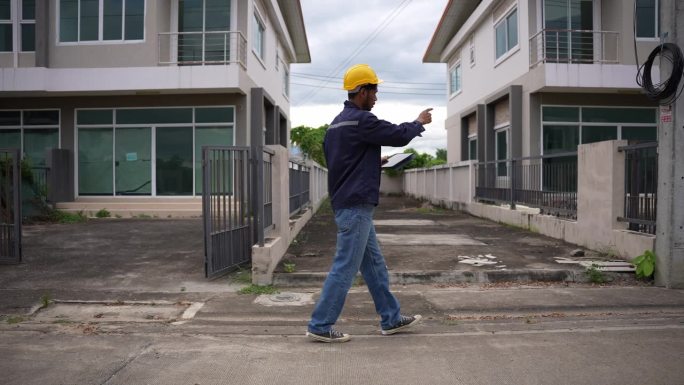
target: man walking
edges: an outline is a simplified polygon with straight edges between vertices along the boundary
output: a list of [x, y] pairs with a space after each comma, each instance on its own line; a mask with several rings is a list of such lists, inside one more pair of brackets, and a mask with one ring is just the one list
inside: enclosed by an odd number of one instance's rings
[[425, 130], [423, 125], [431, 122], [431, 108], [422, 111], [416, 120], [398, 125], [379, 119], [370, 112], [377, 99], [378, 86], [381, 82], [371, 67], [365, 64], [357, 64], [348, 69], [344, 77], [344, 88], [348, 93], [348, 100], [344, 102], [344, 108], [329, 126], [324, 139], [324, 151], [328, 168], [328, 188], [338, 230], [336, 255], [309, 323], [306, 335], [315, 341], [330, 342], [347, 342], [351, 337], [332, 328], [342, 311], [345, 300], [356, 274], [360, 270], [375, 304], [376, 312], [380, 315], [382, 334], [387, 335], [402, 331], [420, 322], [421, 315], [407, 316], [401, 315], [399, 302], [389, 290], [388, 271], [377, 241], [373, 220], [374, 208], [378, 205], [381, 170], [381, 146], [403, 147]]

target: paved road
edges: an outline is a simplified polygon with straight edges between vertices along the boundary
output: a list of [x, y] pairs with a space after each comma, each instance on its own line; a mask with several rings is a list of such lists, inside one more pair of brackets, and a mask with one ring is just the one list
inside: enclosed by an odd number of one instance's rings
[[[305, 297], [302, 305], [264, 306], [252, 295], [218, 294], [206, 301], [187, 321], [177, 315], [191, 307], [191, 303], [108, 304], [109, 310], [88, 313], [83, 307], [103, 305], [96, 303], [58, 303], [37, 312], [32, 318], [15, 324], [3, 323], [0, 327], [0, 384], [14, 384], [386, 384], [681, 384], [684, 373], [680, 355], [684, 349], [684, 292], [652, 288], [521, 287], [491, 288], [438, 288], [418, 285], [401, 288], [397, 293], [405, 307], [425, 314], [426, 322], [410, 333], [381, 337], [368, 295], [362, 287], [353, 289], [338, 327], [353, 334], [352, 342], [332, 345], [312, 342], [303, 336], [305, 322], [312, 307], [306, 301], [307, 288], [296, 293]], [[66, 311], [67, 306], [81, 306], [80, 310]], [[139, 309], [126, 313], [125, 306]]]

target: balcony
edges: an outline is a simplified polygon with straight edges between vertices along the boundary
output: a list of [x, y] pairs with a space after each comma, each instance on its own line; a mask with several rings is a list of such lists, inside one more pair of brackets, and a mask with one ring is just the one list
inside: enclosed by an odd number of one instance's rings
[[228, 64], [239, 64], [246, 69], [246, 39], [240, 31], [208, 31], [206, 32], [168, 32], [159, 34], [158, 60], [160, 65], [205, 65]]
[[620, 55], [619, 48], [619, 32], [582, 30], [565, 30], [543, 29], [530, 38], [530, 69], [541, 63], [558, 63], [591, 64], [597, 63], [604, 64], [618, 64]]

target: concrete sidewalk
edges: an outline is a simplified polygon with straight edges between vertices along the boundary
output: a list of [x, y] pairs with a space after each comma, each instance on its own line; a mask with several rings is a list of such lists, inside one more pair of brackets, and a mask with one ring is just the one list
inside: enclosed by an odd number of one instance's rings
[[[436, 283], [541, 282], [587, 282], [586, 269], [578, 264], [563, 264], [556, 262], [560, 258], [570, 258], [576, 261], [613, 260], [620, 257], [612, 256], [610, 248], [597, 252], [528, 231], [482, 219], [461, 212], [437, 208], [423, 202], [405, 197], [382, 197], [375, 214], [375, 223], [378, 239], [389, 269], [392, 284]], [[319, 286], [325, 278], [335, 253], [336, 231], [333, 214], [328, 204], [324, 205], [303, 229], [288, 250], [274, 277], [275, 284], [281, 286]], [[633, 281], [633, 273], [625, 274], [606, 274], [611, 279], [621, 281]], [[294, 264], [294, 272], [285, 273], [284, 263]], [[576, 258], [570, 255], [578, 249], [585, 254]]]
[[[406, 314], [422, 313], [425, 322], [403, 335], [381, 336], [372, 298], [360, 282], [351, 289], [337, 327], [353, 335], [352, 342], [340, 345], [314, 343], [303, 337], [308, 320], [334, 252], [336, 230], [329, 210], [323, 209], [304, 229], [286, 257], [295, 264], [295, 273], [278, 272], [278, 294], [256, 295], [236, 292], [247, 284], [228, 276], [207, 282], [203, 276], [202, 223], [198, 220], [116, 219], [94, 220], [82, 224], [26, 226], [24, 234], [24, 264], [0, 267], [0, 369], [3, 384], [271, 384], [470, 384], [629, 383], [676, 384], [684, 375], [679, 353], [684, 349], [684, 290], [667, 290], [632, 280], [631, 275], [620, 275], [607, 286], [580, 283], [584, 268], [560, 266], [553, 257], [567, 257], [575, 246], [455, 212], [438, 210], [404, 198], [384, 198], [376, 216], [382, 247], [395, 282], [392, 287]], [[474, 267], [461, 261], [480, 255], [497, 263]], [[422, 283], [407, 284], [409, 275]], [[587, 258], [601, 257], [587, 250]]]
[[[217, 294], [234, 292], [244, 286], [227, 276], [211, 281], [204, 279], [204, 257], [202, 223], [200, 219], [94, 219], [80, 224], [44, 224], [25, 226], [23, 237], [24, 264], [0, 266], [0, 314], [27, 314], [41, 302], [41, 298], [90, 301], [180, 301], [203, 302]], [[497, 282], [586, 282], [585, 269], [577, 265], [558, 264], [555, 257], [568, 257], [577, 246], [454, 211], [433, 208], [418, 201], [402, 197], [383, 197], [375, 215], [378, 237], [390, 270], [393, 284], [477, 284]], [[281, 263], [275, 275], [276, 287], [307, 287], [319, 289], [335, 253], [336, 229], [329, 205], [324, 205], [305, 227], [290, 247], [283, 261], [293, 263], [295, 272], [285, 273]], [[613, 284], [644, 285], [635, 281], [632, 273], [612, 275]], [[585, 259], [606, 259], [597, 253], [586, 250]]]

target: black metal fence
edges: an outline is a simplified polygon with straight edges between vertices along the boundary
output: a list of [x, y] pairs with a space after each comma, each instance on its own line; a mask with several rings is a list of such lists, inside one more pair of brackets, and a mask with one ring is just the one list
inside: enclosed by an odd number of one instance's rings
[[518, 204], [539, 208], [541, 213], [574, 219], [577, 217], [577, 152], [567, 152], [557, 154], [519, 158], [498, 161], [482, 162], [476, 164], [476, 199], [483, 201], [490, 201], [500, 203], [509, 203], [513, 209]]
[[272, 160], [275, 152], [264, 147], [263, 152], [263, 210], [264, 214], [263, 218], [263, 228], [267, 229], [273, 226], [273, 213], [272, 188], [273, 184], [272, 175]]
[[20, 153], [18, 149], [0, 149], [0, 263], [20, 263], [22, 259], [21, 237], [22, 233], [21, 190], [21, 186]]
[[651, 142], [619, 147], [619, 151], [625, 152], [625, 183], [624, 216], [617, 219], [629, 223], [628, 229], [645, 233], [656, 234], [656, 220], [658, 165], [657, 142]]
[[289, 208], [290, 216], [294, 215], [300, 211], [309, 201], [309, 175], [310, 171], [308, 167], [303, 164], [291, 161], [289, 163]]
[[251, 212], [251, 177], [250, 150], [246, 147], [221, 147], [207, 146], [202, 148], [203, 182], [203, 193], [202, 197], [205, 243], [205, 273], [207, 277], [214, 277], [222, 274], [243, 263], [248, 262], [251, 258], [251, 248], [254, 243], [252, 230], [253, 216]]

